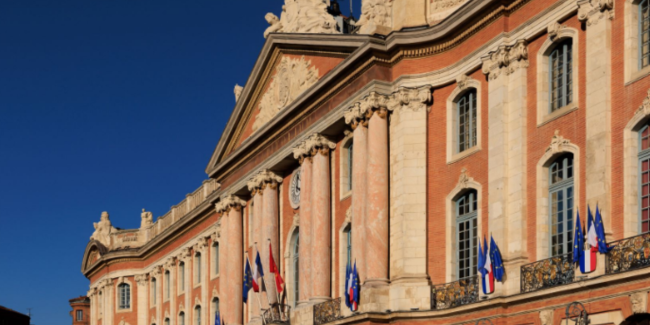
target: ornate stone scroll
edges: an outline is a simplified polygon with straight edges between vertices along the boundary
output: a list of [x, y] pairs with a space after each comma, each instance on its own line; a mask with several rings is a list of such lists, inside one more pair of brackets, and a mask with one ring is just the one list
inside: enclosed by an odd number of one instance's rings
[[334, 17], [327, 12], [327, 4], [320, 0], [285, 0], [285, 4], [282, 8], [282, 12], [280, 20], [275, 14], [267, 13], [265, 17], [270, 26], [265, 30], [264, 35], [265, 39], [271, 33], [275, 32], [280, 33], [322, 33], [327, 34], [340, 33], [337, 29], [337, 25]]
[[294, 158], [299, 160], [301, 164], [304, 158], [308, 158], [313, 156], [320, 151], [323, 154], [327, 155], [330, 149], [336, 149], [336, 144], [323, 136], [319, 134], [313, 134], [303, 141], [297, 146], [293, 150], [294, 154]]
[[283, 179], [282, 177], [274, 173], [267, 169], [264, 169], [257, 174], [251, 178], [247, 184], [249, 190], [254, 194], [258, 191], [263, 190], [266, 185], [270, 186], [274, 188], [277, 184], [282, 183]]
[[510, 46], [502, 45], [496, 51], [490, 52], [488, 56], [482, 58], [483, 62], [482, 70], [484, 74], [488, 75], [488, 80], [495, 80], [503, 73], [509, 75], [517, 69], [520, 68], [527, 68], [529, 65], [527, 47], [527, 42], [524, 40], [518, 40], [514, 45]]
[[389, 33], [392, 29], [392, 14], [393, 0], [364, 0], [362, 4], [362, 13], [360, 19], [355, 25], [359, 27], [359, 34], [373, 34], [377, 33], [385, 35]]
[[319, 80], [319, 70], [311, 66], [311, 61], [307, 60], [303, 57], [299, 59], [295, 59], [283, 57], [276, 69], [276, 73], [272, 80], [268, 89], [261, 99], [259, 106], [259, 112], [253, 125], [254, 132], [261, 127], [274, 117], [278, 113], [292, 102], [302, 93]]
[[218, 201], [215, 205], [216, 211], [219, 213], [227, 213], [232, 209], [240, 210], [242, 206], [243, 207], [246, 206], [246, 202], [238, 197], [233, 195], [232, 195], [224, 197], [219, 203]]
[[112, 225], [110, 221], [108, 212], [105, 211], [101, 213], [100, 222], [96, 223], [93, 223], [95, 230], [90, 239], [95, 240], [103, 244], [105, 247], [110, 248], [111, 244], [110, 234], [116, 230]]
[[577, 0], [578, 10], [578, 19], [583, 22], [586, 22], [587, 26], [597, 23], [601, 18], [609, 19], [613, 19], [613, 14], [614, 0]]

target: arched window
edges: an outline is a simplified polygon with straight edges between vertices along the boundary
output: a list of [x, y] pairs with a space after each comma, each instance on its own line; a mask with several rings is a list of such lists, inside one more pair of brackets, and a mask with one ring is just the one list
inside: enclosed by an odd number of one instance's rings
[[195, 325], [201, 325], [201, 308], [200, 306], [196, 306], [194, 310], [195, 314], [194, 316], [195, 320]]
[[168, 299], [170, 298], [170, 273], [171, 272], [167, 271], [165, 273], [165, 298]]
[[152, 304], [155, 305], [156, 305], [157, 290], [156, 285], [156, 279], [154, 278], [153, 277], [151, 281], [152, 295]]
[[[219, 299], [215, 297], [215, 298], [212, 299], [212, 319], [215, 319], [216, 321], [216, 315], [219, 310]], [[214, 324], [217, 325], [222, 325], [220, 324]]]
[[549, 56], [550, 88], [549, 94], [550, 110], [551, 113], [571, 103], [573, 95], [573, 85], [572, 74], [573, 70], [572, 61], [572, 39], [568, 39], [557, 44]]
[[164, 320], [164, 324], [166, 325], [170, 325], [170, 321], [169, 318], [167, 318]]
[[352, 248], [352, 232], [351, 225], [348, 225], [345, 229], [344, 231], [346, 235], [346, 242], [347, 240], [346, 250], [347, 264], [352, 265], [352, 254], [351, 256]]
[[[641, 233], [646, 233], [650, 231], [650, 125], [647, 125], [639, 131], [639, 160], [640, 172], [641, 174], [639, 178], [640, 187], [639, 192], [640, 200], [639, 204], [640, 208], [640, 229]], [[647, 3], [649, 1], [643, 1]]]
[[478, 238], [477, 219], [477, 194], [476, 190], [469, 190], [456, 199], [455, 203], [456, 209], [456, 229], [457, 251], [457, 263], [458, 279], [468, 278], [477, 274], [477, 261], [478, 255], [477, 242]]
[[640, 56], [639, 64], [639, 68], [643, 68], [650, 65], [650, 0], [644, 0], [639, 2], [638, 6], [639, 14], [638, 18], [639, 24], [639, 58]]
[[185, 263], [183, 262], [182, 261], [179, 265], [179, 278], [178, 280], [181, 292], [184, 292], [185, 288]]
[[558, 158], [550, 165], [549, 172], [549, 198], [551, 233], [551, 256], [556, 256], [566, 254], [572, 251], [573, 229], [574, 184], [573, 169], [573, 154], [567, 154]]
[[195, 283], [201, 283], [202, 278], [201, 271], [202, 260], [201, 259], [201, 255], [200, 253], [196, 253], [195, 256], [195, 275], [196, 275], [195, 279]]
[[220, 264], [220, 258], [219, 243], [217, 242], [214, 243], [213, 248], [214, 254], [213, 252], [214, 264], [214, 275], [219, 274]]
[[353, 178], [353, 143], [351, 140], [350, 143], [348, 147], [347, 148], [347, 161], [348, 183], [347, 190], [351, 191], [352, 190]]
[[130, 289], [130, 285], [126, 283], [121, 283], [118, 287], [119, 306], [117, 307], [120, 309], [130, 309], [130, 302], [131, 298]]
[[460, 98], [456, 100], [456, 104], [458, 127], [458, 153], [465, 151], [477, 145], [477, 97], [477, 93], [475, 89], [471, 89], [463, 94]]
[[180, 312], [179, 316], [179, 320], [178, 324], [181, 325], [185, 325], [185, 316], [184, 312]]
[[299, 232], [297, 228], [294, 232], [293, 251], [293, 281], [294, 307], [299, 298], [299, 274], [300, 270], [299, 261]]

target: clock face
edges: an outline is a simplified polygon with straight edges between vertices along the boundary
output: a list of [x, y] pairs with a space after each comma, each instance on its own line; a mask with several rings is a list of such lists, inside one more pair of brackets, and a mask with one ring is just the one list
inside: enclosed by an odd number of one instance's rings
[[297, 209], [298, 208], [300, 204], [301, 180], [301, 174], [300, 169], [299, 169], [294, 172], [294, 173], [291, 179], [289, 191], [289, 196], [291, 205], [293, 209]]

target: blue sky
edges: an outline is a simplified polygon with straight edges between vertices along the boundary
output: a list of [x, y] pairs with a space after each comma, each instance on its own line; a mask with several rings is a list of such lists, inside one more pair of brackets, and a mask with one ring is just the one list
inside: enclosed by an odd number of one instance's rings
[[[283, 0], [193, 0], [189, 1], [145, 0], [0, 0], [0, 305], [25, 313], [32, 307], [34, 325], [70, 324], [68, 300], [87, 293], [88, 281], [80, 272], [81, 259], [89, 237], [102, 211], [107, 210], [115, 227], [139, 228], [141, 208], [152, 211], [155, 217], [162, 215], [200, 185], [206, 177], [204, 170], [234, 105], [233, 85], [245, 83], [265, 41], [262, 34], [267, 25], [263, 15], [270, 11], [280, 14]], [[349, 0], [341, 1], [343, 9], [349, 7]], [[354, 0], [357, 13], [361, 0]]]

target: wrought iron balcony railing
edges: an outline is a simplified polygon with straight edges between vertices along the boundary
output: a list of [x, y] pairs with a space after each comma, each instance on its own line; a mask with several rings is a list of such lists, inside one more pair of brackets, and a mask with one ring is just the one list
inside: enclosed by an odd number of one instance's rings
[[605, 274], [612, 274], [619, 273], [650, 266], [650, 234], [643, 234], [638, 236], [628, 238], [610, 243], [609, 246], [613, 248], [606, 255], [605, 264], [606, 262]]
[[290, 308], [288, 305], [275, 303], [270, 308], [265, 310], [262, 315], [264, 325], [265, 324], [290, 324]]
[[329, 323], [341, 318], [341, 297], [333, 299], [314, 305], [313, 308], [313, 325], [319, 325]]
[[472, 277], [445, 284], [432, 286], [432, 308], [438, 310], [451, 308], [478, 302], [479, 298], [479, 276]]
[[573, 282], [575, 277], [575, 268], [572, 259], [572, 254], [561, 255], [521, 266], [521, 292], [524, 293], [536, 291], [542, 289], [568, 284]]

